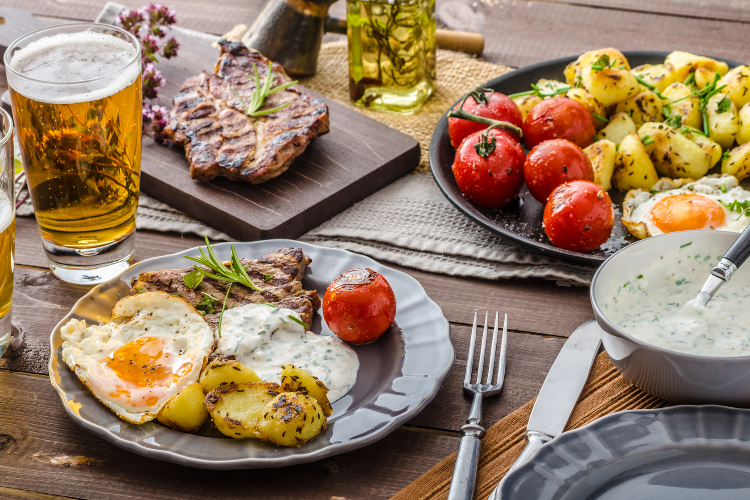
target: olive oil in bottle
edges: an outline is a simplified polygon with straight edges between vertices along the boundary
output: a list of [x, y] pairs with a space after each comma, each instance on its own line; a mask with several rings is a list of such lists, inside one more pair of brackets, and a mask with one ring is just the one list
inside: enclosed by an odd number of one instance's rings
[[435, 69], [436, 53], [435, 28], [435, 0], [347, 0], [347, 26], [350, 76], [350, 96], [357, 106], [404, 114], [416, 113], [435, 90], [436, 73]]

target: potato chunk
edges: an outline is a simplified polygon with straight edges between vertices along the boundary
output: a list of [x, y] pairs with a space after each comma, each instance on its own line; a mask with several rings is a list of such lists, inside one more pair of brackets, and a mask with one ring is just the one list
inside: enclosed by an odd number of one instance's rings
[[624, 138], [621, 143], [616, 157], [615, 170], [612, 179], [614, 186], [623, 191], [627, 191], [631, 189], [642, 188], [649, 189], [658, 180], [658, 176], [653, 164], [640, 138], [637, 133], [633, 132]]
[[[709, 138], [697, 132], [690, 132], [683, 134], [686, 136], [708, 153], [711, 159], [710, 162], [710, 167], [712, 167], [720, 161], [722, 156], [722, 150], [721, 146]], [[684, 133], [684, 131], [680, 129], [680, 133]]]
[[208, 412], [204, 406], [205, 395], [199, 382], [194, 382], [181, 390], [161, 411], [157, 417], [157, 420], [164, 425], [173, 429], [183, 432], [193, 432], [199, 429], [205, 421], [208, 416]]
[[728, 70], [728, 65], [724, 62], [719, 61], [706, 57], [680, 51], [674, 51], [667, 56], [665, 60], [665, 64], [670, 64], [674, 69], [675, 81], [682, 82], [693, 72], [699, 67], [712, 72], [718, 72], [722, 75], [726, 74]]
[[729, 94], [736, 107], [739, 108], [750, 102], [750, 67], [742, 65], [732, 69], [718, 82], [718, 86], [727, 85], [723, 91]]
[[748, 142], [731, 150], [728, 156], [723, 160], [721, 169], [722, 173], [733, 175], [740, 181], [749, 176], [750, 176], [750, 142]]
[[531, 94], [533, 95], [528, 95], [516, 97], [512, 99], [519, 109], [521, 111], [523, 119], [525, 120], [528, 113], [537, 103], [541, 102], [542, 99], [538, 96]]
[[305, 370], [294, 365], [289, 364], [282, 367], [281, 385], [285, 392], [301, 392], [308, 395], [317, 401], [326, 417], [330, 416], [332, 412], [332, 407], [327, 397], [328, 389], [323, 382], [318, 379]]
[[636, 127], [633, 121], [630, 117], [628, 113], [622, 112], [616, 114], [609, 119], [609, 122], [598, 134], [600, 138], [608, 140], [616, 144], [620, 144], [623, 138], [624, 138], [631, 133], [636, 131]]
[[624, 112], [629, 114], [636, 127], [648, 122], [654, 122], [662, 120], [662, 100], [653, 92], [649, 90], [645, 90], [634, 97], [616, 105], [615, 112]]
[[739, 126], [739, 122], [737, 110], [734, 104], [727, 94], [723, 93], [719, 93], [710, 98], [706, 107], [706, 111], [708, 123], [709, 137], [723, 148], [728, 149], [732, 147], [735, 141]]
[[212, 391], [206, 396], [205, 403], [206, 408], [211, 415], [216, 428], [225, 435], [237, 439], [256, 437], [256, 425], [263, 414], [263, 407], [282, 392], [281, 386], [275, 383], [267, 382], [249, 382], [222, 386]]
[[[566, 96], [578, 102], [588, 109], [593, 115], [597, 115], [601, 117], [606, 117], [606, 112], [605, 107], [583, 88], [571, 88], [566, 94]], [[594, 116], [594, 120], [596, 128], [599, 129], [603, 128], [607, 122], [596, 116]]]
[[257, 436], [264, 441], [269, 441], [278, 445], [296, 447], [301, 446], [317, 436], [326, 429], [326, 418], [316, 400], [306, 395], [299, 393], [282, 393], [264, 406], [262, 416], [257, 425]]
[[601, 70], [595, 70], [589, 65], [581, 70], [582, 84], [585, 89], [604, 106], [607, 107], [627, 100], [639, 94], [641, 90], [640, 84], [632, 73], [626, 70], [615, 67], [607, 67]]
[[691, 127], [698, 129], [702, 129], [702, 119], [699, 99], [695, 96], [688, 97], [692, 92], [691, 88], [681, 83], [673, 83], [662, 92], [662, 95], [668, 99], [662, 105], [669, 105], [671, 111], [671, 115], [680, 115], [682, 118], [682, 124]]
[[611, 186], [611, 179], [614, 169], [617, 152], [615, 143], [606, 139], [602, 139], [585, 148], [584, 151], [591, 163], [594, 171], [594, 182], [602, 187], [606, 190], [609, 190]]
[[649, 84], [654, 86], [657, 90], [662, 91], [669, 85], [675, 81], [674, 72], [674, 68], [668, 64], [657, 64], [655, 65], [645, 64], [632, 69], [631, 72]]
[[545, 94], [549, 94], [563, 87], [567, 87], [568, 84], [556, 80], [540, 79], [536, 84], [540, 91]]
[[587, 52], [579, 56], [577, 60], [571, 63], [565, 68], [564, 73], [567, 84], [575, 86], [576, 81], [581, 75], [583, 68], [589, 66], [596, 61], [603, 55], [607, 55], [612, 60], [616, 60], [614, 65], [617, 67], [623, 66], [626, 71], [630, 69], [629, 63], [621, 51], [613, 48], [604, 48]]
[[653, 133], [651, 137], [654, 141], [651, 148], [650, 156], [657, 171], [662, 175], [672, 178], [691, 178], [698, 179], [704, 176], [710, 168], [712, 157], [710, 153], [684, 135], [667, 126], [663, 131]]
[[737, 143], [741, 145], [750, 142], [750, 103], [743, 106], [738, 113], [738, 132], [736, 138]]
[[200, 377], [200, 383], [203, 389], [206, 394], [219, 387], [224, 385], [237, 384], [247, 382], [260, 382], [262, 381], [253, 370], [243, 365], [238, 361], [222, 357], [218, 357], [211, 360], [204, 369]]

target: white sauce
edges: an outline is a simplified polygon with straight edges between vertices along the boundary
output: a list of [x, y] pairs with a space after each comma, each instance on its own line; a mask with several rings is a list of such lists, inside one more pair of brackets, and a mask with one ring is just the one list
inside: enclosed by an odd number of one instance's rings
[[356, 381], [359, 363], [356, 353], [344, 343], [334, 337], [319, 335], [310, 332], [300, 323], [293, 320], [290, 316], [299, 320], [299, 315], [294, 311], [261, 304], [249, 304], [226, 310], [223, 317], [221, 332], [216, 354], [234, 355], [239, 362], [253, 369], [263, 381], [280, 382], [282, 365], [293, 364], [306, 370], [325, 383], [329, 390], [328, 397], [331, 402], [338, 400], [346, 394]]
[[[604, 314], [612, 321], [629, 334], [649, 344], [676, 351], [705, 356], [733, 356], [750, 355], [750, 283], [744, 268], [740, 268], [731, 281], [725, 284], [705, 307], [695, 303], [695, 298], [708, 277], [711, 269], [722, 257], [715, 249], [712, 255], [693, 244], [681, 248], [677, 248], [656, 259], [633, 279], [616, 287], [610, 301], [603, 301]], [[664, 317], [678, 311], [675, 316]]]

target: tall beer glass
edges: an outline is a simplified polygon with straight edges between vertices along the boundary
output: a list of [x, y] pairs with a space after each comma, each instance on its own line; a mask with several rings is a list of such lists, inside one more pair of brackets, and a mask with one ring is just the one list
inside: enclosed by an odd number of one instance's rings
[[60, 278], [71, 283], [90, 284], [106, 281], [118, 275], [132, 263], [135, 241], [135, 220], [140, 184], [141, 130], [141, 67], [140, 44], [132, 35], [116, 27], [93, 23], [76, 23], [41, 29], [23, 36], [8, 47], [4, 59], [21, 153], [36, 218], [51, 270]]
[[13, 287], [15, 225], [14, 180], [13, 126], [10, 115], [0, 108], [0, 357], [5, 351], [9, 343], [11, 334], [11, 307]]

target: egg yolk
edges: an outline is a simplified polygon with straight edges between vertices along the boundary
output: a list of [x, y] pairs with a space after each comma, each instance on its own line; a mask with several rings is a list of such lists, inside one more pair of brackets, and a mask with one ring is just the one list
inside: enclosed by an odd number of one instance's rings
[[651, 210], [651, 220], [661, 231], [665, 233], [689, 230], [715, 229], [723, 223], [725, 214], [721, 206], [715, 201], [697, 194], [686, 193], [666, 197], [656, 203]]
[[181, 377], [189, 372], [193, 365], [189, 362], [178, 363], [180, 358], [176, 358], [170, 350], [165, 349], [166, 339], [158, 337], [140, 337], [116, 349], [111, 358], [104, 359], [101, 364], [113, 372], [118, 379], [140, 388], [147, 387], [169, 387]]

